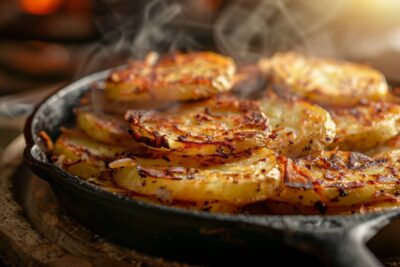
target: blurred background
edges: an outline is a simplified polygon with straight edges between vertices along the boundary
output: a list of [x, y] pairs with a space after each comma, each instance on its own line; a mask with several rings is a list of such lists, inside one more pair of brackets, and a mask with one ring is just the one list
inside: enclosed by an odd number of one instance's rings
[[150, 50], [168, 51], [183, 50], [213, 49], [233, 57], [240, 62], [254, 62], [260, 57], [272, 55], [275, 51], [298, 50], [306, 54], [342, 58], [369, 64], [381, 70], [392, 84], [400, 84], [400, 76], [397, 72], [400, 66], [400, 1], [396, 0], [322, 0], [318, 1], [306, 0], [241, 0], [235, 1], [213, 0], [179, 1], [157, 0], [101, 0], [0, 0], [0, 113], [1, 139], [6, 143], [9, 139], [5, 129], [20, 130], [25, 116], [31, 111], [35, 103], [46, 95], [67, 83], [93, 72], [122, 64], [132, 58], [141, 57]]

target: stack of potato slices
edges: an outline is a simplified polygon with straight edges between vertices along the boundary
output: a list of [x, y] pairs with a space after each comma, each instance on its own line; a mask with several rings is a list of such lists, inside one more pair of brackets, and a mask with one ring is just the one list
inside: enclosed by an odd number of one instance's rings
[[103, 89], [97, 87], [82, 98], [81, 105], [76, 108], [76, 128], [63, 130], [54, 145], [52, 161], [69, 172], [116, 194], [122, 194], [143, 201], [183, 208], [215, 212], [281, 214], [295, 213], [308, 214], [350, 213], [397, 207], [400, 202], [400, 142], [396, 142], [399, 132], [400, 106], [389, 98], [391, 93], [383, 75], [370, 67], [346, 62], [308, 57], [292, 52], [278, 54], [261, 62], [259, 71], [268, 82], [257, 99], [243, 99], [239, 89], [232, 90], [243, 78], [243, 73], [231, 58], [210, 52], [175, 53], [161, 57], [153, 53], [111, 73]]

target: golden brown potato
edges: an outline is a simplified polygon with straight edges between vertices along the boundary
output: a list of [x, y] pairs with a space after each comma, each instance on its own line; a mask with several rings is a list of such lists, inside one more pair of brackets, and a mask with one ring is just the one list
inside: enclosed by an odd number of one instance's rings
[[59, 136], [55, 143], [53, 156], [53, 160], [64, 169], [69, 172], [84, 179], [94, 178], [98, 178], [103, 175], [107, 167], [107, 161], [113, 160], [117, 156], [126, 152], [126, 148], [120, 146], [103, 144], [92, 140], [81, 132], [72, 130], [67, 130]]
[[129, 133], [129, 126], [123, 117], [110, 115], [85, 109], [78, 109], [76, 112], [76, 123], [78, 127], [90, 137], [97, 141], [103, 142], [108, 144], [120, 146], [125, 146], [132, 150], [141, 146], [136, 141], [132, 139]]
[[136, 166], [132, 166], [115, 168], [113, 175], [114, 180], [119, 186], [140, 194], [150, 196], [155, 196], [165, 201], [181, 200], [188, 201], [220, 201], [237, 204], [243, 204], [266, 199], [274, 196], [281, 183], [281, 171], [274, 152], [265, 148], [260, 148], [256, 150], [244, 153], [240, 156], [228, 158], [226, 163], [222, 164], [211, 164], [206, 162], [200, 163], [201, 159], [191, 158], [159, 159], [135, 157]]
[[332, 117], [336, 124], [336, 136], [334, 142], [329, 146], [332, 148], [338, 147], [342, 150], [349, 150], [362, 151], [383, 143], [387, 140], [397, 135], [399, 131], [400, 107], [399, 105], [382, 102], [367, 102], [351, 108], [346, 108], [330, 110]]
[[365, 152], [365, 154], [369, 156], [374, 158], [379, 155], [382, 154], [382, 155], [388, 152], [390, 152], [394, 150], [400, 149], [400, 134], [397, 135], [391, 138], [382, 144], [377, 146], [373, 147]]
[[127, 112], [125, 118], [130, 123], [131, 133], [134, 139], [138, 142], [142, 143], [151, 148], [166, 151], [172, 151], [177, 154], [188, 155], [231, 155], [252, 148], [263, 146], [268, 142], [268, 137], [270, 133], [270, 127], [267, 118], [260, 112], [259, 105], [252, 101], [239, 100], [231, 96], [218, 96], [206, 101], [180, 105], [162, 112], [142, 110], [131, 110]]
[[384, 76], [379, 72], [368, 66], [347, 62], [330, 59], [307, 57], [297, 53], [292, 52], [275, 54], [268, 63], [268, 68], [273, 84], [273, 88], [279, 93], [290, 93], [310, 100], [325, 106], [348, 107], [358, 104], [361, 99], [378, 100], [384, 99], [388, 92], [388, 87]]
[[112, 100], [138, 102], [171, 101], [194, 100], [207, 98], [218, 93], [230, 90], [232, 86], [235, 69], [235, 65], [232, 59], [210, 52], [194, 52], [192, 53], [177, 53], [163, 57], [158, 62], [138, 61], [132, 62], [128, 67], [114, 71], [106, 82], [105, 93], [106, 98]]
[[391, 165], [370, 158], [362, 154], [355, 152], [327, 151], [316, 152], [298, 160], [282, 159], [285, 165], [284, 184], [277, 200], [301, 207], [313, 207], [320, 210], [321, 213], [325, 213], [328, 209], [347, 208], [351, 209], [354, 205], [380, 203], [385, 202], [398, 204], [400, 201], [400, 177], [399, 173], [395, 171]]
[[284, 99], [279, 97], [274, 94], [270, 94], [260, 101], [261, 110], [269, 119], [272, 129], [271, 140], [268, 144], [268, 148], [278, 153], [286, 156], [293, 157], [304, 155], [313, 151], [324, 149], [326, 145], [330, 144], [333, 140], [335, 136], [335, 124], [327, 111], [320, 107], [302, 100]]
[[395, 168], [400, 172], [400, 135], [398, 135], [386, 141], [383, 145], [374, 148], [369, 151], [369, 154], [373, 156], [374, 159], [379, 160], [383, 162], [385, 162], [391, 165]]

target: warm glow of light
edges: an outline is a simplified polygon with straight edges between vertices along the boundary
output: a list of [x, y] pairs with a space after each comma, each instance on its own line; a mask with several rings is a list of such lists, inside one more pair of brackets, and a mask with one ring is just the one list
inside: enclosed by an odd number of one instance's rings
[[358, 0], [358, 2], [357, 4], [359, 8], [366, 8], [375, 9], [376, 11], [387, 10], [391, 10], [400, 8], [400, 1], [398, 0]]
[[50, 14], [56, 11], [61, 4], [62, 0], [20, 0], [20, 3], [23, 10], [28, 13], [36, 15], [45, 15]]

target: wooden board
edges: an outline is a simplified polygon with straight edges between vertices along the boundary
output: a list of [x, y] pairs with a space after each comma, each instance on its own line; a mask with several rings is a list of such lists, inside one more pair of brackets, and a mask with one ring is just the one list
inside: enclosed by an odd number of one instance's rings
[[58, 204], [49, 187], [45, 182], [31, 174], [22, 164], [22, 151], [25, 145], [22, 137], [19, 137], [4, 150], [0, 163], [0, 257], [9, 266], [52, 266], [56, 267], [73, 266], [89, 267], [94, 266], [114, 267], [137, 266], [188, 266], [180, 263], [167, 261], [162, 259], [142, 254], [137, 252], [106, 241], [80, 225], [73, 219], [67, 215], [63, 209]]

